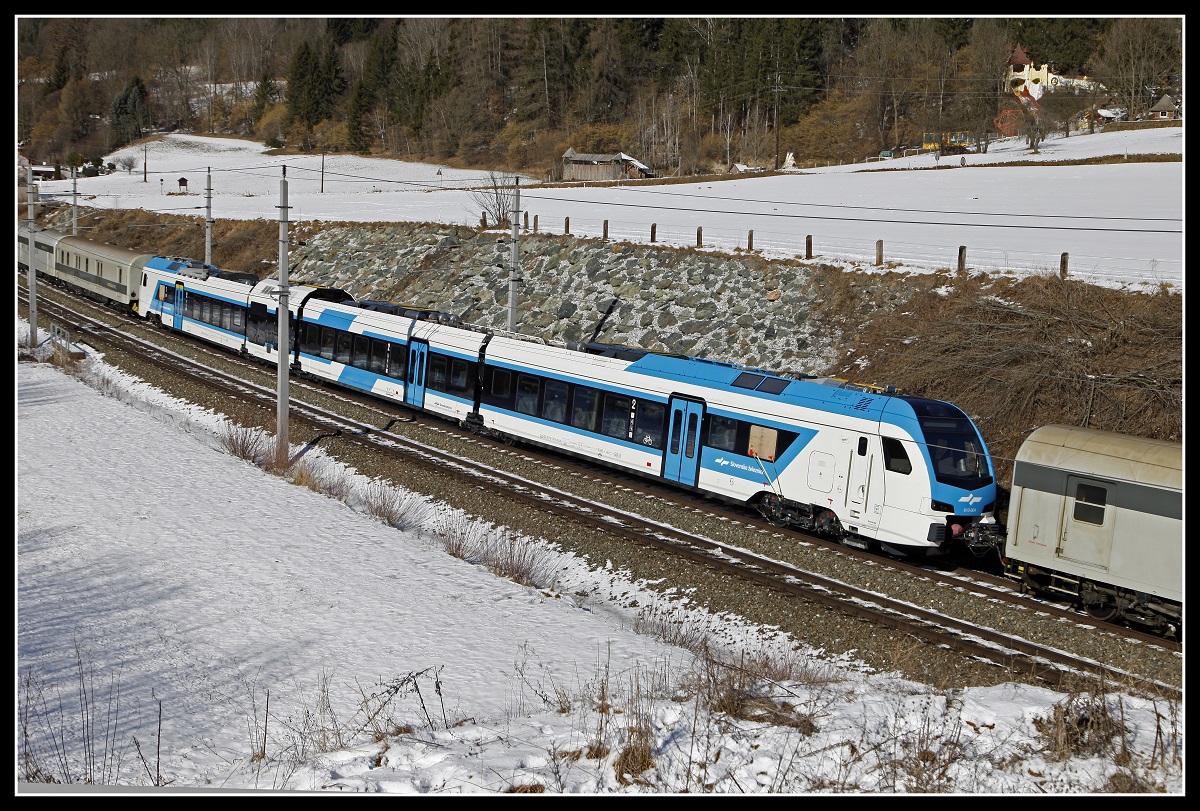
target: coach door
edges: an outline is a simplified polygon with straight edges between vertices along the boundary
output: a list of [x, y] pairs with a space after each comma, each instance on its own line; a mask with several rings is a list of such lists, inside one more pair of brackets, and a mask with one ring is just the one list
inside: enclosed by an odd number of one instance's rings
[[850, 518], [871, 525], [877, 524], [878, 517], [871, 503], [879, 500], [878, 494], [872, 494], [872, 479], [875, 473], [875, 456], [869, 437], [860, 435], [854, 439], [854, 446], [851, 453], [849, 467], [848, 489], [846, 495]]
[[665, 455], [663, 471], [663, 477], [693, 486], [696, 482], [701, 450], [699, 437], [705, 403], [672, 397], [669, 407], [668, 438]]
[[174, 314], [173, 327], [177, 330], [182, 330], [183, 317], [184, 311], [184, 286], [182, 282], [177, 282], [175, 288]]
[[1076, 562], [1107, 569], [1111, 553], [1115, 520], [1115, 508], [1117, 484], [1069, 475], [1067, 479], [1067, 490], [1063, 506], [1062, 526], [1057, 555]]
[[417, 340], [410, 340], [409, 349], [406, 386], [405, 391], [405, 403], [422, 409], [425, 393], [425, 375], [428, 352], [428, 342]]

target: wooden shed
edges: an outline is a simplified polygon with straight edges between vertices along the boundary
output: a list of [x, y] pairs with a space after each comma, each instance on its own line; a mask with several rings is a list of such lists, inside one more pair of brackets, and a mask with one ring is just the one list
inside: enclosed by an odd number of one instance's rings
[[645, 164], [622, 152], [610, 154], [586, 153], [578, 153], [572, 147], [562, 156], [563, 164], [563, 181], [608, 181], [615, 180], [652, 178], [656, 175]]

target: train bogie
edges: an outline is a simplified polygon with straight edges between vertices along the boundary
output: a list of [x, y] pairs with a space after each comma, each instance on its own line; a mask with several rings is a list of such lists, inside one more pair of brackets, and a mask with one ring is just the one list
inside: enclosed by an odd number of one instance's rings
[[1180, 627], [1182, 604], [1182, 444], [1084, 428], [1052, 425], [1036, 429], [1024, 442], [1015, 460], [1005, 555], [1006, 570], [1029, 588], [1078, 602], [1095, 617], [1106, 620], [1122, 618], [1161, 630]]

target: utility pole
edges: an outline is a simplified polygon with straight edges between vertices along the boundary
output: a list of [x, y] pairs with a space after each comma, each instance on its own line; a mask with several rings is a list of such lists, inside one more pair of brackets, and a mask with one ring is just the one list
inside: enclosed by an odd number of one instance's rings
[[147, 175], [147, 167], [148, 147], [144, 144], [143, 151], [144, 149], [143, 166], [143, 183], [148, 182]]
[[27, 191], [29, 229], [28, 262], [28, 275], [27, 282], [29, 298], [28, 308], [30, 329], [28, 341], [30, 351], [37, 347], [36, 283], [35, 252], [35, 239], [36, 222], [34, 212], [34, 192], [32, 162], [28, 168]]
[[205, 264], [212, 264], [212, 228], [213, 224], [212, 213], [212, 198], [211, 167], [208, 167], [206, 186], [206, 217], [205, 222], [206, 226], [205, 245]]
[[277, 343], [277, 426], [276, 464], [283, 469], [288, 464], [290, 447], [288, 434], [289, 376], [290, 352], [290, 318], [288, 306], [288, 220], [286, 165], [280, 184], [279, 259], [279, 278], [277, 320], [278, 324]]
[[780, 75], [777, 71], [775, 79], [776, 79], [774, 91], [774, 119], [775, 141], [775, 163], [774, 167], [777, 172], [780, 167], [780, 157], [779, 153], [780, 149], [779, 136], [778, 114], [779, 96], [781, 91], [780, 82]]
[[510, 270], [508, 320], [507, 325], [509, 332], [515, 333], [517, 329], [517, 309], [518, 287], [521, 280], [519, 276], [519, 215], [520, 209], [519, 176], [516, 176], [514, 186], [514, 201], [511, 214], [512, 230], [511, 268]]

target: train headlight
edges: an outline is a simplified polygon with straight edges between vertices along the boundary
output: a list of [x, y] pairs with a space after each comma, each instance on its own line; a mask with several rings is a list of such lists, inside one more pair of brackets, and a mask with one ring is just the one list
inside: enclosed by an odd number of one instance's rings
[[930, 505], [932, 510], [950, 513], [954, 512], [954, 507], [941, 501], [932, 500]]

